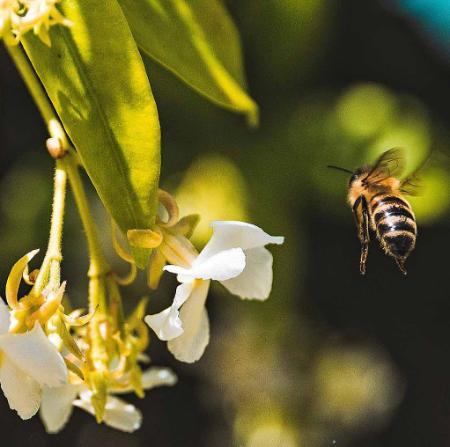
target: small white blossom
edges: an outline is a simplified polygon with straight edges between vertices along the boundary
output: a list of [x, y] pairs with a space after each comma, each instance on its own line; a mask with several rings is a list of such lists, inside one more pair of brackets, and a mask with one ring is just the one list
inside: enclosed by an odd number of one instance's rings
[[174, 300], [170, 307], [157, 314], [145, 316], [145, 321], [155, 332], [160, 339], [168, 341], [168, 348], [177, 359], [186, 362], [196, 362], [202, 355], [209, 341], [209, 321], [205, 306], [210, 280], [220, 281], [230, 292], [242, 298], [264, 300], [268, 298], [272, 287], [273, 274], [272, 269], [273, 259], [271, 253], [264, 247], [268, 244], [282, 244], [285, 238], [270, 236], [257, 226], [242, 222], [228, 221], [217, 221], [212, 224], [213, 236], [189, 268], [172, 265], [165, 266], [165, 270], [177, 274], [180, 284], [177, 288]]
[[42, 387], [58, 387], [67, 382], [67, 369], [62, 357], [46, 336], [40, 324], [36, 322], [32, 330], [22, 333], [9, 333], [11, 316], [7, 306], [0, 299], [0, 381], [1, 387], [8, 401], [10, 408], [16, 410], [22, 419], [29, 419], [38, 411], [41, 401], [41, 393]]
[[59, 24], [67, 26], [71, 25], [70, 21], [63, 17], [56, 7], [59, 0], [0, 0], [0, 38], [3, 37], [8, 45], [18, 43], [19, 38], [33, 28], [35, 34], [45, 43], [50, 46], [50, 38], [48, 33], [49, 29], [52, 25]]
[[[40, 412], [40, 416], [48, 433], [57, 433], [63, 428], [70, 418], [74, 406], [82, 409], [95, 416], [95, 411], [91, 401], [92, 393], [84, 384], [67, 384], [57, 388], [44, 388]], [[141, 426], [142, 420], [142, 414], [137, 408], [123, 400], [108, 393], [103, 419], [104, 423], [113, 428], [126, 432], [132, 432], [136, 430]], [[176, 376], [170, 369], [153, 367], [145, 371], [142, 375], [142, 387], [146, 390], [161, 386], [170, 386], [175, 384], [177, 380]], [[112, 393], [117, 394], [128, 393], [132, 389], [123, 389], [119, 390], [112, 390]]]

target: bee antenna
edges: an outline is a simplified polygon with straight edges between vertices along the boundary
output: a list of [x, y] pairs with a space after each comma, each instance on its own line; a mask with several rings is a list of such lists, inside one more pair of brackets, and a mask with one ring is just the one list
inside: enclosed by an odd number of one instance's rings
[[353, 171], [352, 171], [348, 169], [332, 165], [327, 165], [327, 167], [333, 169], [337, 170], [351, 174], [353, 174]]

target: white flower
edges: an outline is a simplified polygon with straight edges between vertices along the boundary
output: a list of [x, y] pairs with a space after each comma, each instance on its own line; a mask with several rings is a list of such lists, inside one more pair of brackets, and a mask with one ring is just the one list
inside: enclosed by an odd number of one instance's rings
[[33, 28], [35, 34], [45, 43], [50, 46], [49, 28], [53, 25], [58, 24], [66, 26], [71, 26], [71, 22], [63, 17], [56, 7], [59, 0], [0, 0], [0, 39], [2, 35], [8, 45], [18, 43], [20, 37]]
[[273, 259], [271, 253], [263, 247], [268, 244], [282, 244], [285, 238], [270, 236], [257, 226], [242, 222], [228, 221], [217, 221], [212, 224], [213, 236], [189, 268], [172, 265], [165, 266], [165, 270], [177, 274], [180, 284], [177, 288], [174, 300], [170, 307], [157, 314], [145, 316], [145, 321], [156, 333], [161, 340], [167, 340], [169, 349], [179, 361], [196, 362], [202, 355], [209, 341], [209, 321], [205, 306], [210, 280], [218, 280], [232, 293], [242, 298], [262, 300], [267, 299], [271, 291], [273, 275], [272, 268]]
[[42, 387], [58, 387], [67, 382], [67, 368], [61, 355], [48, 339], [39, 323], [35, 323], [33, 329], [24, 333], [9, 333], [10, 321], [10, 313], [7, 306], [0, 299], [0, 381], [1, 387], [8, 401], [10, 408], [16, 410], [22, 419], [29, 419], [38, 411], [41, 400], [41, 393]]
[[[92, 392], [84, 385], [68, 384], [61, 387], [55, 388], [45, 388], [43, 393], [40, 414], [42, 420], [48, 433], [57, 433], [64, 427], [72, 414], [73, 406], [80, 408], [95, 416], [95, 412], [91, 402]], [[142, 422], [142, 417], [141, 413], [137, 408], [121, 399], [109, 394], [106, 403], [104, 417], [104, 422], [111, 427], [126, 432], [132, 432], [138, 429]], [[158, 368], [154, 367], [149, 369], [142, 374], [142, 387], [146, 390], [160, 386], [167, 386], [174, 385], [177, 379], [174, 373], [168, 368]], [[131, 389], [123, 389], [119, 391], [112, 391], [116, 394], [131, 392]]]

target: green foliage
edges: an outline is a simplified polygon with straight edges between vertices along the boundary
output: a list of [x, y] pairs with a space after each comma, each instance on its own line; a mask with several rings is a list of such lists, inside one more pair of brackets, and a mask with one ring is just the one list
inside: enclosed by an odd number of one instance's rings
[[[156, 193], [158, 186], [160, 166], [160, 130], [156, 106], [137, 45], [158, 62], [173, 72], [195, 90], [217, 104], [246, 115], [251, 125], [258, 122], [258, 107], [246, 93], [239, 37], [233, 22], [219, 0], [196, 0], [190, 3], [183, 0], [112, 0], [95, 2], [66, 0], [61, 3], [61, 11], [72, 24], [70, 28], [59, 26], [50, 28], [50, 47], [30, 33], [22, 38], [22, 43], [57, 113], [104, 205], [124, 233], [131, 229], [145, 229], [152, 225], [156, 211]], [[148, 250], [134, 249], [138, 266], [144, 267], [148, 257]]]
[[239, 38], [236, 28], [219, 0], [195, 0], [191, 1], [181, 0], [119, 0], [138, 44], [140, 48], [158, 62], [178, 76], [191, 87], [215, 103], [232, 110], [245, 114], [252, 125], [258, 122], [258, 109], [256, 104], [246, 93]]
[[[158, 186], [160, 163], [160, 131], [157, 110], [141, 58], [123, 13], [116, 0], [93, 2], [86, 0], [67, 0], [61, 4], [64, 15], [74, 23], [71, 28], [53, 27], [50, 32], [52, 44], [50, 48], [30, 33], [23, 40], [24, 47], [52, 102], [80, 156], [83, 164], [105, 206], [123, 231], [135, 228], [148, 228], [152, 223], [156, 210], [156, 193]], [[138, 252], [136, 260], [141, 267], [145, 266], [146, 252]]]

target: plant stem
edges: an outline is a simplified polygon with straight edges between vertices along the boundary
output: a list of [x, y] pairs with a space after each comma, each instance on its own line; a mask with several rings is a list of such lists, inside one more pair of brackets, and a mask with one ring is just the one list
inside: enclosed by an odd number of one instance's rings
[[10, 56], [13, 60], [29, 91], [33, 98], [45, 122], [47, 123], [52, 120], [55, 116], [52, 106], [49, 103], [47, 97], [41, 84], [37, 78], [33, 69], [24, 52], [19, 45], [5, 45], [6, 48]]
[[68, 154], [64, 159], [70, 183], [75, 200], [82, 222], [85, 232], [89, 250], [90, 258], [90, 265], [88, 275], [91, 278], [107, 274], [111, 271], [110, 267], [105, 258], [102, 251], [95, 226], [89, 207], [87, 198], [78, 169], [76, 161], [72, 154]]
[[19, 45], [5, 45], [8, 52], [25, 83], [43, 119], [47, 126], [50, 135], [60, 140], [64, 148], [68, 148], [68, 140], [64, 130], [48, 98], [46, 93], [31, 64], [23, 50]]
[[32, 292], [35, 296], [39, 296], [46, 285], [50, 286], [51, 290], [56, 291], [60, 285], [60, 265], [62, 258], [62, 251], [61, 246], [64, 216], [67, 181], [67, 173], [64, 167], [62, 160], [57, 160], [54, 178], [54, 191], [49, 241], [46, 254]]
[[[57, 162], [57, 172], [55, 176], [55, 181], [61, 182], [68, 177], [86, 235], [90, 258], [90, 264], [88, 275], [91, 280], [97, 278], [110, 272], [110, 268], [102, 252], [84, 188], [79, 174], [75, 156], [70, 147], [66, 133], [50, 102], [46, 93], [32, 66], [23, 50], [20, 46], [6, 46], [7, 50], [15, 64], [36, 104], [42, 117], [46, 123], [51, 137], [59, 139], [64, 149], [68, 150], [67, 154]], [[57, 252], [56, 245], [61, 242], [62, 220], [59, 230], [55, 229], [53, 239], [51, 234], [48, 251], [53, 254]], [[39, 287], [42, 287], [48, 274], [43, 271]], [[98, 297], [94, 298], [90, 292], [90, 300], [98, 301]], [[100, 303], [90, 303], [91, 307], [97, 307]], [[55, 217], [55, 227], [58, 221]], [[55, 276], [58, 276], [56, 271], [54, 266]], [[58, 196], [58, 200], [65, 198]], [[46, 262], [51, 264], [50, 259]], [[59, 249], [59, 258], [61, 258]]]

